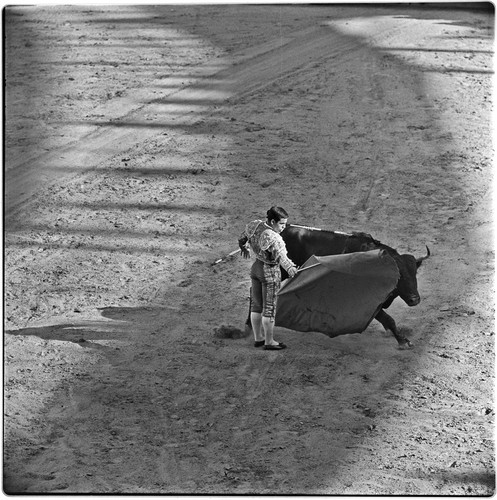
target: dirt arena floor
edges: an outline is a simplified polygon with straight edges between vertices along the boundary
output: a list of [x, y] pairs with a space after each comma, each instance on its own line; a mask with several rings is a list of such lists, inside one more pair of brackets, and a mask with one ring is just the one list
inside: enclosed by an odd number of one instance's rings
[[[492, 126], [494, 15], [488, 8], [449, 5], [163, 5], [10, 7], [5, 9], [4, 350], [4, 493], [426, 495], [484, 496], [494, 494], [494, 248], [492, 203]], [[402, 351], [375, 321], [363, 333], [336, 337], [277, 328], [275, 338], [290, 346], [280, 353], [254, 349], [251, 337], [219, 335], [222, 325], [243, 329], [248, 307], [250, 262], [236, 256], [211, 265], [237, 247], [237, 239], [247, 221], [262, 217], [273, 203], [285, 207], [294, 223], [348, 232], [360, 229], [398, 250], [420, 256], [428, 245], [432, 253], [417, 273], [422, 303], [411, 309], [398, 298], [389, 311], [415, 347]]]

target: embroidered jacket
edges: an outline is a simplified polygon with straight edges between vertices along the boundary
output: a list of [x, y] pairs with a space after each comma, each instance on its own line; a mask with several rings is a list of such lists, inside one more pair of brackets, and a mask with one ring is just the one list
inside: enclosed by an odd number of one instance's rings
[[243, 250], [248, 243], [254, 252], [257, 259], [269, 265], [274, 265], [278, 264], [288, 272], [292, 268], [297, 266], [288, 258], [285, 243], [281, 236], [262, 220], [255, 220], [247, 224], [239, 239], [239, 245]]

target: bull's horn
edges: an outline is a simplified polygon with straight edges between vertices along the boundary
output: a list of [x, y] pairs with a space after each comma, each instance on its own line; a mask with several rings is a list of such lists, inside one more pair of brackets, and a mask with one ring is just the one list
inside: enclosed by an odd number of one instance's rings
[[419, 265], [425, 260], [429, 257], [430, 257], [431, 253], [429, 248], [426, 244], [427, 253], [426, 255], [417, 259], [416, 260], [417, 264]]

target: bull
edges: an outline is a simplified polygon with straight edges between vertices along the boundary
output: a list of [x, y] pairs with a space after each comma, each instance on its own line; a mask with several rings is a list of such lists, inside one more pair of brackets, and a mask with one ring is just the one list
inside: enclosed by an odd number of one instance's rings
[[[393, 248], [388, 246], [373, 238], [370, 234], [362, 232], [343, 233], [296, 225], [288, 225], [281, 234], [286, 245], [289, 258], [298, 266], [303, 265], [311, 255], [321, 256], [342, 254], [380, 249], [385, 251], [394, 259], [399, 271], [399, 278], [396, 286], [382, 306], [374, 319], [380, 322], [385, 330], [394, 336], [401, 348], [411, 347], [412, 343], [400, 333], [394, 320], [385, 310], [392, 304], [396, 297], [400, 297], [409, 306], [415, 306], [419, 304], [420, 298], [418, 291], [416, 273], [422, 262], [430, 256], [430, 249], [426, 246], [427, 252], [425, 256], [417, 258], [409, 254], [400, 254]], [[246, 322], [247, 329], [251, 329], [250, 313]], [[287, 277], [286, 273], [282, 268], [282, 280]]]

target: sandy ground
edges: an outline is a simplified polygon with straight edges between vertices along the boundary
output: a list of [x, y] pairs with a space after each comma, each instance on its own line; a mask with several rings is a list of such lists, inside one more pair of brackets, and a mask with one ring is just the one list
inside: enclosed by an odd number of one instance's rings
[[[422, 6], [165, 6], [13, 7], [5, 10], [5, 93], [4, 491], [20, 493], [136, 493], [399, 495], [491, 495], [494, 491], [494, 336], [491, 130], [494, 18], [490, 11]], [[421, 305], [409, 309], [399, 298], [389, 310], [415, 347], [403, 352], [375, 321], [364, 333], [335, 338], [277, 328], [276, 337], [290, 347], [281, 353], [256, 350], [249, 337], [225, 338], [215, 334], [223, 324], [242, 329], [248, 308], [249, 262], [235, 257], [213, 266], [213, 262], [236, 248], [238, 236], [247, 221], [262, 216], [273, 203], [287, 208], [292, 222], [345, 231], [363, 230], [400, 251], [422, 256], [427, 244], [433, 253], [418, 272]]]

